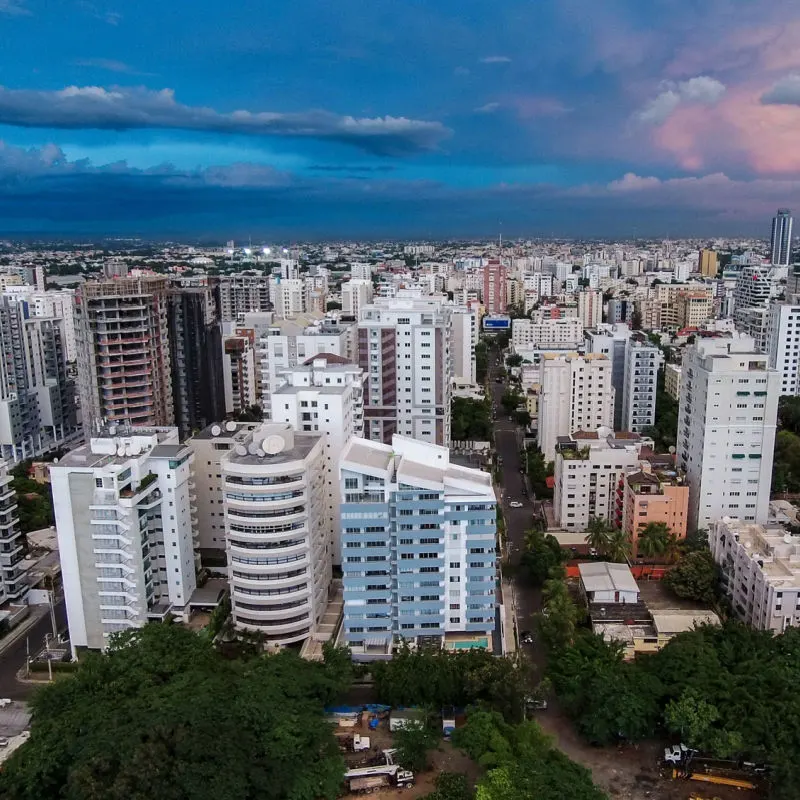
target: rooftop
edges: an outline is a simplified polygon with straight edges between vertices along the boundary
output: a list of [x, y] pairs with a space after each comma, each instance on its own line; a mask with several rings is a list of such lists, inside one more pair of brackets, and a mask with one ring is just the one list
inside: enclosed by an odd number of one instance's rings
[[579, 571], [585, 591], [590, 592], [621, 591], [638, 593], [639, 588], [628, 565], [608, 562], [587, 562], [579, 564]]

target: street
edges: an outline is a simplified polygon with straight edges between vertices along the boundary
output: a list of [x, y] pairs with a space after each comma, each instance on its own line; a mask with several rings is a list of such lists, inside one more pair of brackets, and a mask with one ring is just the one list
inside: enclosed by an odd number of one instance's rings
[[[16, 677], [16, 673], [24, 665], [27, 652], [27, 642], [29, 642], [31, 655], [37, 653], [44, 647], [46, 634], [52, 634], [51, 616], [48, 612], [31, 628], [10, 646], [0, 652], [0, 696], [18, 700], [27, 699], [37, 686], [33, 684], [19, 682]], [[55, 602], [55, 610], [58, 632], [66, 630], [66, 612], [63, 597]], [[13, 638], [13, 631], [8, 635]]]

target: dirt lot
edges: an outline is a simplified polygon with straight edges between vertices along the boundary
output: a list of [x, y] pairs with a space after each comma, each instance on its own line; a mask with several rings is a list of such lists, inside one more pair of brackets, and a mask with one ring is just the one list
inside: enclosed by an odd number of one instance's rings
[[547, 710], [538, 714], [536, 718], [544, 730], [554, 738], [558, 747], [574, 760], [591, 770], [595, 783], [607, 791], [613, 800], [686, 800], [693, 796], [707, 800], [761, 800], [766, 794], [753, 791], [745, 791], [734, 787], [720, 786], [691, 781], [674, 780], [665, 773], [661, 775], [660, 758], [663, 748], [663, 743], [649, 743], [602, 748], [589, 746], [577, 736], [570, 721], [558, 710], [554, 702]]

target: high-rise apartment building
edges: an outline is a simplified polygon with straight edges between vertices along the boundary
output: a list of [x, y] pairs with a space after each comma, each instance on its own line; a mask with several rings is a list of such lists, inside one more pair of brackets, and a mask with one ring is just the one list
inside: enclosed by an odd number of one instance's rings
[[626, 343], [625, 358], [625, 368], [622, 409], [622, 430], [638, 433], [655, 424], [656, 412], [656, 392], [658, 371], [663, 361], [661, 350], [647, 340], [638, 337], [628, 339]]
[[242, 320], [247, 313], [271, 311], [272, 307], [270, 292], [269, 275], [256, 271], [246, 271], [218, 277], [218, 289], [219, 293], [221, 321], [226, 322], [237, 322]]
[[705, 249], [700, 249], [698, 259], [698, 272], [705, 277], [716, 278], [718, 270], [718, 259], [716, 251]]
[[342, 304], [342, 315], [358, 319], [361, 309], [371, 303], [374, 295], [372, 281], [367, 279], [353, 277], [352, 279], [342, 284], [341, 290]]
[[772, 265], [779, 266], [787, 266], [791, 264], [792, 248], [792, 234], [793, 220], [790, 209], [779, 209], [772, 222], [770, 249], [770, 260]]
[[584, 328], [594, 328], [602, 322], [603, 316], [603, 297], [602, 292], [598, 289], [583, 289], [577, 293], [578, 307], [578, 316]]
[[106, 422], [148, 427], [173, 425], [174, 417], [168, 317], [169, 283], [165, 277], [142, 277], [86, 282], [76, 292], [76, 309], [75, 320], [80, 402], [84, 431], [88, 436]]
[[226, 334], [222, 338], [222, 372], [224, 392], [224, 406], [226, 414], [238, 414], [256, 404], [257, 392], [257, 380], [255, 364], [255, 345], [250, 335]]
[[602, 427], [612, 427], [614, 411], [614, 389], [612, 383], [612, 363], [608, 356], [601, 354], [588, 354], [581, 356], [575, 353], [560, 355], [545, 352], [541, 362], [539, 408], [538, 444], [547, 461], [554, 459], [558, 436], [568, 436], [577, 431], [593, 432]]
[[507, 269], [500, 259], [491, 259], [483, 267], [483, 288], [482, 301], [487, 314], [504, 313], [507, 307]]
[[225, 412], [225, 399], [222, 372], [222, 342], [221, 327], [214, 293], [208, 285], [196, 287], [189, 286], [174, 289], [169, 293], [168, 319], [174, 414], [174, 420], [183, 438], [223, 417]]
[[770, 268], [758, 266], [743, 266], [739, 273], [734, 289], [734, 317], [738, 325], [741, 321], [745, 311], [750, 308], [763, 308], [767, 306], [773, 293], [773, 285]]
[[273, 312], [277, 318], [291, 319], [308, 311], [309, 292], [305, 280], [301, 278], [293, 278], [271, 277], [269, 282], [270, 288], [270, 297], [273, 307]]
[[413, 643], [434, 642], [448, 649], [479, 646], [489, 649], [496, 622], [496, 502], [490, 474], [451, 464], [447, 448], [395, 435], [391, 445], [353, 438], [341, 456], [341, 518], [344, 590], [344, 639], [358, 661], [391, 658], [393, 646], [405, 640]]
[[365, 374], [365, 437], [390, 444], [395, 433], [445, 446], [449, 446], [452, 365], [451, 346], [451, 309], [440, 301], [429, 298], [379, 300], [363, 309], [358, 326], [358, 362]]
[[295, 431], [321, 433], [323, 440], [326, 503], [324, 509], [325, 527], [332, 532], [331, 550], [335, 564], [341, 564], [341, 545], [338, 531], [340, 496], [338, 485], [338, 459], [352, 436], [362, 437], [364, 425], [363, 390], [363, 373], [360, 367], [349, 363], [341, 357], [328, 354], [322, 354], [309, 359], [306, 363], [279, 373], [279, 379], [285, 382], [273, 391], [270, 401], [272, 422], [288, 423]]
[[178, 442], [177, 428], [140, 429], [113, 426], [50, 466], [50, 476], [72, 652], [79, 648], [104, 649], [111, 634], [143, 626], [149, 621], [163, 621], [173, 616], [184, 618], [196, 583], [195, 541], [193, 534], [194, 493], [191, 450]]
[[768, 356], [770, 368], [776, 370], [780, 376], [779, 387], [780, 395], [800, 395], [800, 306], [797, 302], [800, 298], [794, 297], [791, 302], [774, 302], [770, 305], [767, 326], [765, 350]]
[[468, 309], [455, 307], [451, 315], [452, 331], [451, 349], [453, 361], [452, 379], [470, 383], [476, 383], [476, 365], [475, 348], [479, 340], [478, 316], [476, 312]]
[[24, 555], [25, 536], [20, 529], [17, 511], [17, 497], [12, 485], [13, 479], [5, 462], [0, 462], [0, 606], [8, 601], [14, 603], [24, 603], [29, 589], [27, 577], [21, 566]]
[[756, 351], [752, 337], [738, 335], [724, 339], [701, 338], [685, 352], [682, 367], [678, 429], [677, 464], [686, 474], [690, 490], [689, 530], [707, 528], [710, 523], [725, 516], [738, 517], [751, 522], [766, 522], [768, 514], [780, 378], [778, 372], [769, 368], [767, 356]]
[[553, 509], [556, 523], [562, 528], [572, 531], [585, 531], [591, 518], [599, 518], [617, 527], [618, 491], [624, 475], [635, 471], [639, 464], [641, 441], [639, 436], [605, 434], [579, 432], [571, 436], [561, 436], [556, 444], [554, 464], [554, 490]]
[[75, 289], [63, 289], [59, 290], [13, 292], [13, 298], [27, 301], [30, 316], [63, 319], [64, 336], [66, 360], [73, 363], [76, 359], [76, 351], [74, 317]]
[[584, 330], [585, 350], [586, 354], [604, 354], [612, 361], [612, 383], [614, 390], [614, 406], [613, 429], [617, 431], [623, 430], [622, 420], [625, 380], [626, 356], [627, 343], [633, 334], [630, 328], [625, 323], [603, 324], [593, 329]]
[[301, 642], [315, 635], [326, 610], [332, 575], [331, 531], [325, 516], [326, 480], [323, 437], [318, 433], [296, 432], [285, 423], [265, 423], [250, 432], [221, 458], [221, 480], [233, 621], [237, 629], [261, 633], [270, 645], [285, 645]]

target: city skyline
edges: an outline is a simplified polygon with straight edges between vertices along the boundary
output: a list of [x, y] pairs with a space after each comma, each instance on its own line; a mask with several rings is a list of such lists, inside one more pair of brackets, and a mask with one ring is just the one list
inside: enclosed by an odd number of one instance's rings
[[436, 238], [470, 235], [539, 236], [765, 236], [775, 208], [792, 207], [799, 189], [800, 57], [794, 46], [800, 15], [787, 0], [764, 7], [738, 0], [721, 0], [698, 8], [682, 2], [644, 8], [630, 0], [601, 5], [582, 0], [565, 3], [439, 4], [434, 12], [420, 5], [303, 3], [269, 10], [251, 6], [228, 8], [224, 19], [182, 1], [166, 6], [143, 0], [133, 11], [104, 2], [82, 3], [53, 11], [40, 0], [0, 1], [0, 23], [8, 36], [0, 91], [0, 214], [7, 234], [278, 237], [397, 236]]

